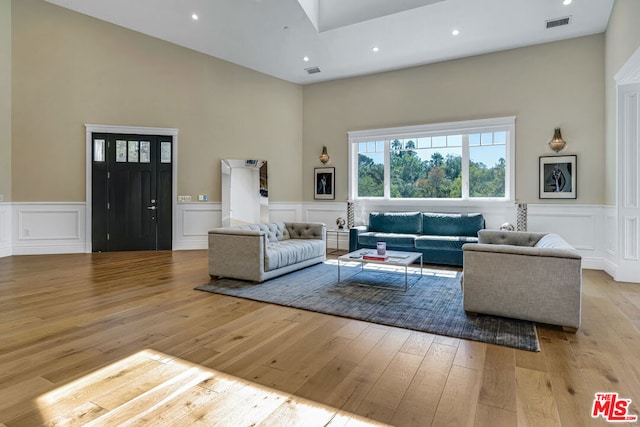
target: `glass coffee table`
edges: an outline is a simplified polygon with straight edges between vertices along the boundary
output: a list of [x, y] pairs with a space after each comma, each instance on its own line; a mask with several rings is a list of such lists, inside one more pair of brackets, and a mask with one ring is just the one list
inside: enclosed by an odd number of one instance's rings
[[[341, 282], [340, 268], [341, 262], [355, 262], [361, 264], [361, 271], [364, 271], [364, 265], [369, 263], [376, 264], [381, 264], [393, 266], [404, 267], [405, 278], [404, 283], [404, 289], [385, 286], [374, 286], [387, 289], [402, 290], [407, 291], [408, 287], [408, 267], [419, 259], [420, 265], [420, 277], [422, 277], [422, 270], [423, 264], [422, 257], [422, 253], [386, 250], [386, 255], [389, 257], [385, 260], [367, 259], [367, 255], [377, 255], [376, 249], [361, 249], [356, 251], [348, 253], [337, 258], [338, 268], [338, 283]], [[389, 273], [394, 273], [394, 271], [389, 271]], [[366, 285], [370, 287], [375, 285]]]

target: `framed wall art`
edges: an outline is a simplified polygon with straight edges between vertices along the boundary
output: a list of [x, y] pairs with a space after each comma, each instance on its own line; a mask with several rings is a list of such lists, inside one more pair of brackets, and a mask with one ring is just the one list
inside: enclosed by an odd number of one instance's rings
[[540, 156], [539, 161], [539, 199], [577, 199], [577, 155], [566, 155], [564, 156]]
[[314, 199], [323, 200], [335, 200], [335, 167], [323, 167], [321, 168], [314, 168], [314, 182], [315, 186], [314, 195]]

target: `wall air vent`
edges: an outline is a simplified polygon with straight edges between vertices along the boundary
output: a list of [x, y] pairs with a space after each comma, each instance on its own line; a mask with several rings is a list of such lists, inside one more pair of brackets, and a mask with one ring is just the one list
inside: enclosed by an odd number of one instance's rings
[[546, 21], [546, 28], [549, 29], [561, 26], [568, 25], [571, 21], [571, 16], [560, 18]]
[[318, 68], [320, 67], [312, 67], [308, 68], [305, 68], [305, 72], [306, 70], [308, 74], [312, 74], [319, 73], [322, 71]]

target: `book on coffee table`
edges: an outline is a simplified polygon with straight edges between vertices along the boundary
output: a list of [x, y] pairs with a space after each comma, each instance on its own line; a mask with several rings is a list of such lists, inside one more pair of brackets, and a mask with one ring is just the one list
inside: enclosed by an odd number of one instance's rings
[[389, 256], [385, 254], [386, 255], [371, 254], [367, 254], [363, 256], [363, 259], [366, 260], [385, 261], [388, 260]]

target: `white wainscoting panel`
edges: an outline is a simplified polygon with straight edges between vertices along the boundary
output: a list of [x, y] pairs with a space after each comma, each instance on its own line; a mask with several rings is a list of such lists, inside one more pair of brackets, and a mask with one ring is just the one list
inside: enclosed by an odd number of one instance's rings
[[[0, 203], [0, 256], [31, 254], [85, 253], [85, 203]], [[583, 257], [583, 267], [603, 270], [615, 277], [616, 265], [616, 207], [596, 205], [539, 204], [528, 204], [528, 231], [555, 232], [579, 250]], [[208, 245], [208, 230], [221, 226], [221, 204], [205, 202], [178, 203], [174, 234], [174, 250], [206, 249]], [[335, 229], [337, 217], [346, 218], [346, 202], [307, 202], [303, 203], [271, 203], [269, 208], [271, 221], [305, 221], [322, 222]], [[370, 211], [385, 211], [481, 212], [485, 217], [487, 228], [498, 228], [504, 222], [515, 223], [515, 208], [514, 204], [470, 205], [458, 210], [452, 207], [437, 208], [423, 204], [406, 206], [404, 210], [395, 205], [393, 207], [370, 203], [366, 206], [356, 206], [358, 216], [365, 219]], [[335, 236], [331, 235], [327, 243], [328, 248], [336, 248]], [[632, 256], [640, 255], [635, 251]]]
[[302, 209], [300, 203], [269, 203], [269, 221], [279, 221], [294, 222], [301, 221], [302, 215]]
[[174, 249], [179, 250], [206, 249], [208, 246], [208, 231], [221, 226], [222, 220], [221, 204], [210, 202], [197, 202], [193, 203], [179, 203], [177, 206], [177, 217], [174, 223], [176, 228], [175, 232]]
[[4, 203], [0, 203], [0, 257], [12, 256], [12, 212], [11, 203], [6, 203], [2, 202]]
[[12, 251], [14, 255], [33, 254], [53, 254], [85, 252], [85, 202], [53, 202], [39, 203], [12, 203], [12, 210]]
[[[179, 250], [208, 249], [208, 231], [213, 228], [220, 227], [222, 223], [221, 203], [208, 203], [196, 202], [194, 203], [179, 203], [177, 207], [177, 216], [174, 245], [174, 249]], [[289, 222], [310, 221], [322, 222], [334, 227], [336, 218], [340, 215], [341, 209], [345, 211], [343, 215], [346, 219], [346, 203], [324, 203], [310, 204], [307, 212], [305, 205], [298, 203], [282, 203], [277, 202], [269, 204], [269, 221], [285, 221]]]
[[638, 217], [623, 217], [624, 225], [624, 230], [623, 232], [626, 237], [624, 244], [624, 259], [627, 260], [638, 261], [638, 242], [637, 238], [638, 234]]
[[[342, 202], [327, 201], [321, 202], [306, 203], [302, 205], [303, 212], [302, 221], [307, 222], [320, 222], [326, 224], [327, 229], [337, 229], [336, 220], [340, 217], [344, 218], [346, 222], [347, 214], [347, 202]], [[334, 233], [328, 233], [326, 244], [328, 249], [338, 249], [337, 235]], [[344, 236], [339, 248], [344, 249], [348, 247], [348, 243], [344, 242]]]
[[346, 202], [316, 202], [314, 203], [305, 203], [303, 206], [303, 221], [314, 222], [320, 222], [325, 223], [328, 228], [337, 228], [336, 221], [339, 216], [346, 220], [347, 208]]
[[603, 263], [604, 261], [603, 270], [613, 277], [616, 277], [616, 273], [618, 268], [617, 250], [618, 244], [617, 210], [615, 205], [607, 205], [603, 207], [603, 212], [605, 225], [603, 230], [604, 234], [603, 238], [604, 246]]
[[612, 259], [616, 257], [617, 253], [617, 211], [615, 206], [603, 206], [603, 212], [605, 224], [604, 234], [604, 247], [605, 251]]
[[582, 264], [584, 268], [604, 270], [605, 241], [604, 236], [605, 224], [604, 207], [600, 205], [528, 204], [528, 231], [556, 233], [579, 251], [583, 258]]

